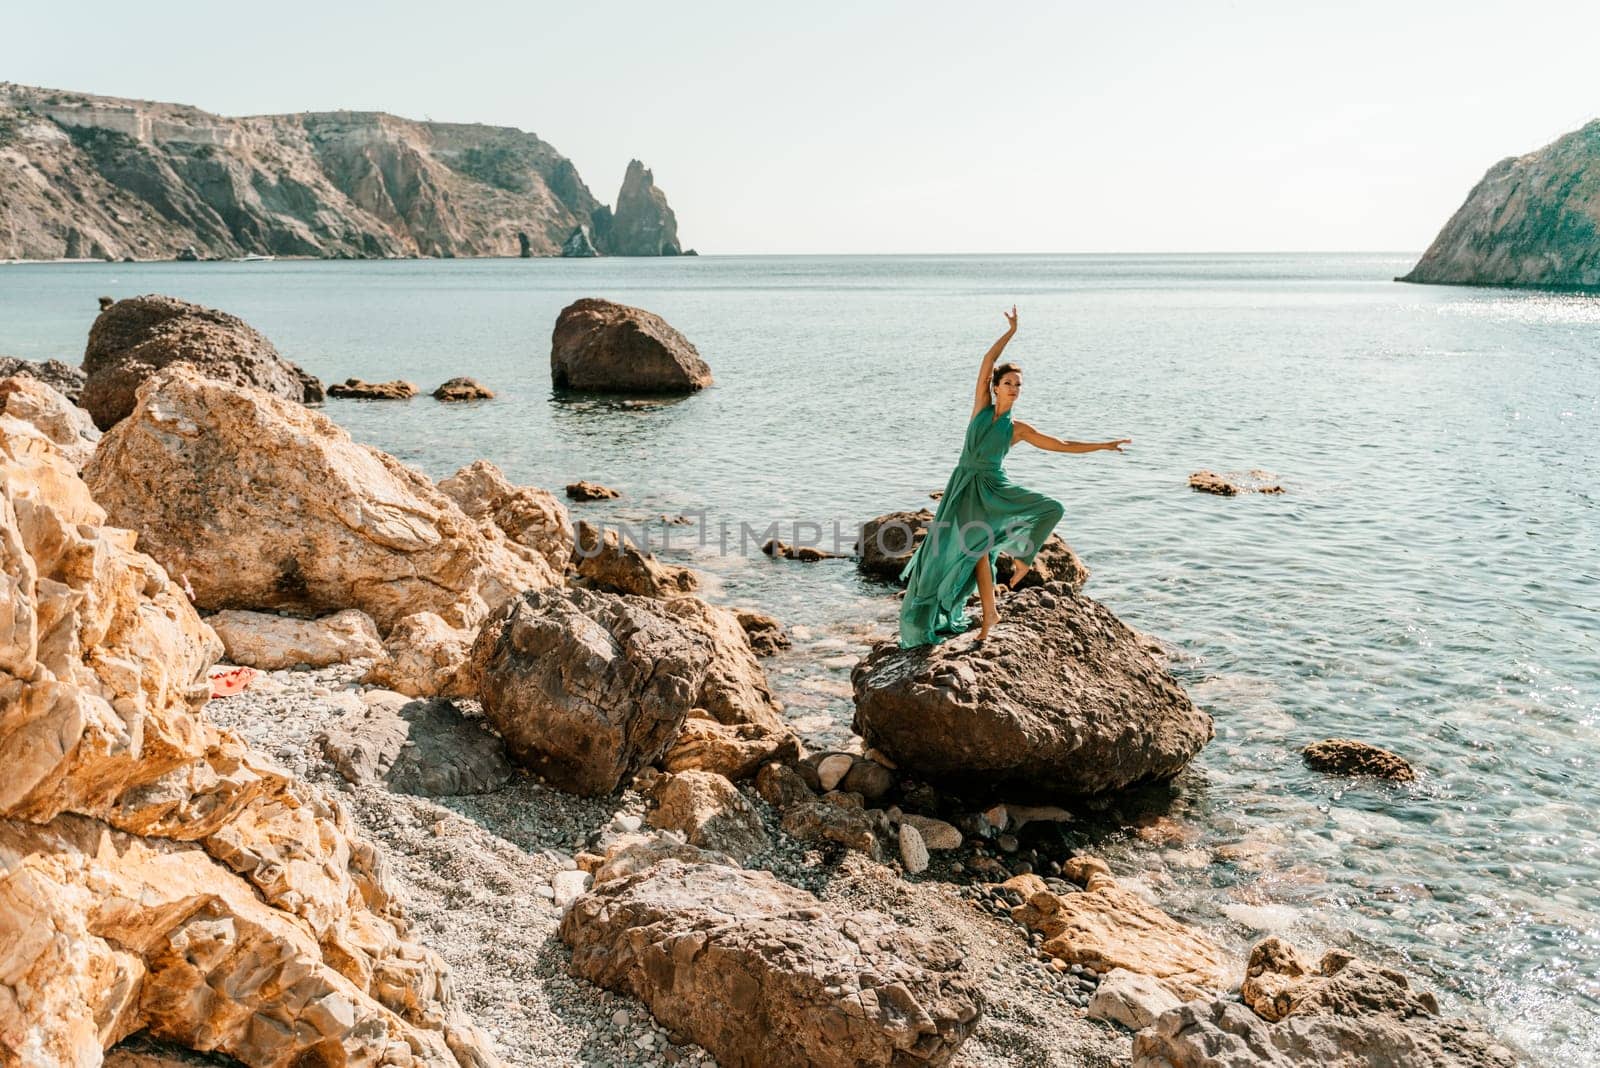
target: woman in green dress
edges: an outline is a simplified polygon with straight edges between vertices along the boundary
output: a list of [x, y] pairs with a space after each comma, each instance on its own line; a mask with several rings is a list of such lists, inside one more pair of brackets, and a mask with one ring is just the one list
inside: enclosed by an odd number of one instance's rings
[[948, 481], [926, 535], [900, 574], [908, 583], [900, 614], [900, 647], [938, 643], [969, 628], [964, 606], [975, 585], [982, 601], [981, 642], [997, 619], [993, 574], [998, 556], [1004, 551], [1018, 561], [1007, 588], [1014, 590], [1064, 511], [1055, 499], [1011, 483], [1000, 464], [1012, 445], [1021, 440], [1046, 451], [1074, 453], [1122, 449], [1131, 439], [1094, 443], [1069, 441], [1043, 433], [1011, 416], [1022, 385], [1022, 372], [1014, 363], [995, 363], [1017, 330], [1016, 307], [1006, 314], [1008, 329], [987, 351], [980, 366], [962, 453]]

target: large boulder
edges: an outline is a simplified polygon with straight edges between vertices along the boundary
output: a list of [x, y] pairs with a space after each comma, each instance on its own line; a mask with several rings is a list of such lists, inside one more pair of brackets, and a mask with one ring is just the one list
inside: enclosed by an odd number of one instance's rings
[[320, 793], [297, 782], [206, 718], [207, 672], [222, 647], [160, 564], [134, 549], [132, 533], [114, 528], [53, 443], [30, 425], [0, 414], [0, 768], [0, 948], [0, 1064], [95, 1064], [105, 1049], [138, 1030], [180, 1046], [214, 1051], [249, 1065], [382, 1063], [404, 1050], [412, 1064], [472, 1068], [495, 1062], [486, 1042], [453, 1006], [448, 973], [439, 957], [404, 938], [404, 924], [374, 847], [355, 836], [346, 813]]
[[657, 1020], [701, 1044], [726, 1068], [808, 1065], [812, 1068], [905, 1068], [948, 1064], [981, 1018], [982, 1000], [957, 948], [945, 939], [900, 926], [879, 912], [844, 912], [766, 873], [666, 859], [631, 875], [599, 882], [576, 902], [560, 924], [560, 935], [572, 948], [572, 971], [581, 978], [643, 1000]]
[[1472, 1021], [1441, 1016], [1433, 994], [1412, 988], [1402, 973], [1332, 950], [1315, 967], [1278, 939], [1267, 939], [1253, 949], [1241, 993], [1244, 1004], [1225, 998], [1195, 1000], [1165, 1011], [1133, 1038], [1134, 1068], [1371, 1068], [1511, 1068], [1519, 1062], [1511, 1051]]
[[65, 396], [75, 405], [79, 400], [87, 376], [81, 367], [67, 364], [59, 360], [34, 361], [13, 357], [0, 357], [0, 378], [19, 376], [29, 377], [44, 383]]
[[256, 389], [226, 385], [182, 364], [160, 372], [140, 387], [138, 408], [103, 438], [84, 476], [116, 525], [139, 531], [139, 544], [176, 577], [186, 577], [201, 608], [269, 610], [312, 616], [354, 607], [365, 611], [385, 634], [403, 616], [429, 610], [454, 627], [472, 627], [518, 591], [559, 583], [562, 572], [537, 554], [517, 552], [493, 525], [474, 521], [423, 475], [377, 449], [354, 443], [346, 432], [320, 413]]
[[561, 311], [552, 336], [551, 365], [553, 383], [557, 389], [648, 394], [677, 394], [693, 392], [712, 384], [711, 372], [692, 344], [659, 316], [645, 310], [598, 299], [584, 297]]
[[518, 773], [506, 758], [500, 740], [475, 723], [465, 720], [455, 705], [446, 700], [415, 700], [394, 691], [372, 690], [363, 695], [360, 706], [321, 733], [318, 740], [331, 763], [347, 781], [357, 784], [382, 784], [396, 792], [432, 797], [491, 793], [511, 782]]
[[1212, 719], [1196, 707], [1173, 678], [1146, 651], [1138, 635], [1096, 601], [1073, 593], [1062, 583], [1019, 592], [999, 602], [1001, 618], [982, 649], [962, 640], [901, 650], [893, 641], [877, 645], [853, 670], [856, 732], [912, 777], [963, 787], [1003, 788], [1061, 795], [1090, 795], [1175, 776], [1213, 736]]
[[317, 380], [281, 357], [265, 337], [236, 316], [170, 297], [149, 295], [114, 302], [100, 313], [91, 328], [82, 366], [87, 375], [79, 401], [102, 430], [108, 429], [134, 411], [137, 387], [160, 369], [179, 362], [190, 364], [205, 375], [232, 385], [256, 387], [281, 398], [302, 403], [321, 399], [322, 389]]
[[87, 413], [43, 379], [25, 375], [0, 378], [0, 412], [28, 422], [50, 439], [64, 459], [76, 469], [81, 469], [92, 456], [101, 434]]
[[228, 610], [214, 614], [206, 620], [222, 641], [229, 662], [269, 670], [290, 668], [300, 664], [319, 667], [378, 657], [383, 651], [372, 619], [360, 610], [349, 610], [310, 620], [248, 611]]
[[710, 643], [692, 628], [684, 627], [661, 609], [666, 602], [576, 589], [533, 590], [511, 600], [483, 625], [472, 648], [469, 669], [488, 719], [502, 735], [513, 758], [567, 791], [593, 795], [611, 793], [666, 750], [702, 691], [711, 657]]

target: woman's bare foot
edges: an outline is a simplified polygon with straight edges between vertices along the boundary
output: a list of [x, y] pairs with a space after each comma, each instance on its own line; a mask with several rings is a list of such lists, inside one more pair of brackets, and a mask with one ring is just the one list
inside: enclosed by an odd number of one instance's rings
[[997, 610], [992, 612], [985, 612], [982, 617], [980, 632], [977, 640], [981, 642], [986, 639], [990, 629], [999, 619], [999, 614]]
[[1014, 591], [1020, 583], [1029, 570], [1029, 565], [1019, 563], [1014, 565], [1014, 568], [1005, 586], [1007, 590]]

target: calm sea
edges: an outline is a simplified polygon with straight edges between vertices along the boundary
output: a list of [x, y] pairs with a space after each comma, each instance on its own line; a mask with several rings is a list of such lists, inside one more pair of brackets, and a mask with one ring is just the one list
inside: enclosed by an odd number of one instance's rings
[[[1094, 572], [1087, 592], [1178, 650], [1182, 681], [1216, 719], [1218, 737], [1181, 781], [1172, 816], [1193, 828], [1190, 840], [1164, 846], [1119, 833], [1101, 844], [1119, 870], [1136, 869], [1168, 906], [1243, 947], [1264, 932], [1386, 956], [1440, 989], [1450, 1009], [1475, 1013], [1542, 1063], [1600, 1059], [1600, 467], [1600, 298], [1397, 285], [1409, 255], [1340, 255], [746, 258], [0, 266], [0, 353], [77, 362], [100, 295], [173, 294], [243, 315], [291, 358], [325, 379], [407, 377], [427, 389], [458, 373], [499, 391], [487, 404], [330, 402], [325, 411], [353, 433], [438, 477], [483, 456], [517, 480], [552, 487], [585, 477], [622, 489], [621, 501], [574, 507], [580, 515], [634, 523], [705, 509], [704, 525], [673, 528], [670, 555], [708, 572], [713, 598], [765, 609], [788, 622], [799, 640], [770, 670], [796, 722], [815, 741], [841, 737], [851, 716], [848, 672], [869, 636], [891, 634], [896, 600], [845, 560], [808, 565], [769, 561], [740, 530], [813, 523], [848, 551], [856, 523], [887, 510], [920, 507], [944, 482], [960, 448], [976, 364], [1015, 301], [1022, 326], [1008, 354], [1026, 369], [1019, 416], [1064, 437], [1132, 437], [1127, 454], [1053, 455], [1019, 446], [1007, 464], [1012, 477], [1066, 503], [1061, 531]], [[551, 396], [548, 338], [559, 309], [589, 294], [658, 311], [694, 341], [715, 372], [716, 387], [677, 403], [632, 405]], [[1366, 786], [1312, 774], [1298, 760], [1301, 745], [1334, 734], [1370, 740], [1405, 753], [1424, 773], [1415, 787]], [[1289, 492], [1222, 500], [1188, 491], [1185, 477], [1199, 468], [1269, 471]]]

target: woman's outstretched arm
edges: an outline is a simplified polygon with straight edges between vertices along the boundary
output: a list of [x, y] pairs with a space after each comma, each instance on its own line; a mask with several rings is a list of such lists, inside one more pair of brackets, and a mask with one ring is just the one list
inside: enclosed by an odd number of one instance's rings
[[1065, 440], [1039, 431], [1025, 422], [1013, 420], [1015, 434], [1014, 441], [1022, 441], [1046, 451], [1073, 453], [1084, 453], [1105, 450], [1113, 450], [1121, 452], [1124, 445], [1130, 443], [1132, 439], [1127, 438], [1104, 442], [1082, 442]]
[[1015, 304], [1010, 312], [1004, 314], [1008, 324], [1008, 329], [990, 348], [984, 356], [978, 375], [973, 406], [968, 420], [975, 418], [980, 411], [989, 404], [992, 398], [990, 378], [997, 359], [1017, 330], [1017, 312]]

